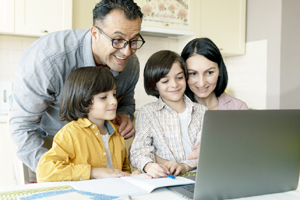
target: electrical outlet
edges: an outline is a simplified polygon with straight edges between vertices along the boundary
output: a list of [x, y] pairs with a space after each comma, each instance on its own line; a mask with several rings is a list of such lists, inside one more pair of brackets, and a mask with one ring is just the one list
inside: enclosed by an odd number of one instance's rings
[[8, 99], [12, 92], [12, 82], [0, 82], [0, 114], [8, 114], [9, 110], [9, 104]]

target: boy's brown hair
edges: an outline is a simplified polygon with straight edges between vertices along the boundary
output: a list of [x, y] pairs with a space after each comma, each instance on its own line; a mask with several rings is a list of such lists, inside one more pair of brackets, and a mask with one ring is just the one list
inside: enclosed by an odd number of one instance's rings
[[113, 90], [116, 85], [117, 80], [109, 70], [108, 68], [98, 67], [83, 67], [75, 70], [70, 73], [63, 87], [61, 99], [60, 114], [61, 119], [65, 119], [67, 121], [71, 121], [76, 120], [79, 118], [86, 118], [90, 108], [92, 104], [92, 100], [93, 96], [103, 92]]

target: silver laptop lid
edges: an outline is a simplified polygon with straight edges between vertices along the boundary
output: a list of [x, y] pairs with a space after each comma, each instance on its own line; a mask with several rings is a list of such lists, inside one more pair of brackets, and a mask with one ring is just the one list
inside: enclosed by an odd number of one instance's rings
[[208, 200], [236, 198], [289, 191], [297, 188], [299, 176], [300, 160], [300, 110], [247, 110], [245, 111], [208, 111], [205, 113], [196, 180], [194, 199], [203, 199]]

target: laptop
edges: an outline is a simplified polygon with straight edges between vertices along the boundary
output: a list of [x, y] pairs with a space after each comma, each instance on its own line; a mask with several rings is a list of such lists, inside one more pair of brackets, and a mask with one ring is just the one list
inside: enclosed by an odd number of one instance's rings
[[284, 192], [297, 189], [299, 179], [300, 159], [300, 110], [246, 110], [240, 111], [232, 110], [228, 111], [220, 110], [206, 112], [204, 118], [199, 158], [196, 176], [196, 180], [193, 193], [186, 191], [183, 186], [171, 187], [167, 188], [189, 199], [204, 200], [219, 200], [245, 197]]

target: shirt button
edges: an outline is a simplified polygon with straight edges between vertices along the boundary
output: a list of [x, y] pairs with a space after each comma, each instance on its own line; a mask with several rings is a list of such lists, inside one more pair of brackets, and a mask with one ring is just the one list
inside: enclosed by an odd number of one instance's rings
[[106, 155], [106, 152], [104, 152], [103, 155]]
[[98, 134], [99, 133], [95, 133], [96, 137]]
[[92, 127], [93, 128], [95, 128], [94, 124]]

